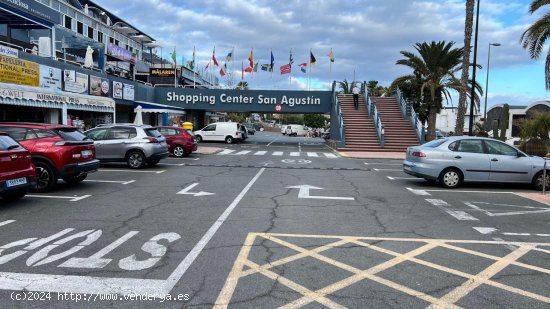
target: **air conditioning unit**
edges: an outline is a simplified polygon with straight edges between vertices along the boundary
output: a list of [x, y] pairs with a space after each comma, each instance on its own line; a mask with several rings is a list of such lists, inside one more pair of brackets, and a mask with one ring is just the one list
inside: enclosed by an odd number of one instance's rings
[[51, 39], [48, 37], [40, 37], [38, 43], [38, 52], [39, 56], [51, 58], [52, 54], [52, 52]]

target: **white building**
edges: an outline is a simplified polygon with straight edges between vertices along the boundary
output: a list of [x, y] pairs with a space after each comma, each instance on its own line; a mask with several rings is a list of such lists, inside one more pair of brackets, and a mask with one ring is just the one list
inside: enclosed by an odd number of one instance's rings
[[[443, 107], [441, 111], [437, 116], [436, 121], [436, 129], [437, 129], [444, 133], [454, 132], [457, 118], [457, 113], [458, 107]], [[469, 127], [469, 111], [466, 112], [464, 123], [464, 131], [467, 132]], [[482, 115], [477, 112], [474, 116], [474, 124], [481, 119]]]

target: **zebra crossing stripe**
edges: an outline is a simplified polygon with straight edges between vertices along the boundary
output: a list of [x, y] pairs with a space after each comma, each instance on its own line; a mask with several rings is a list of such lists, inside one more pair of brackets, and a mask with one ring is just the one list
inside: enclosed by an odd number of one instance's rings
[[336, 158], [338, 157], [334, 154], [330, 153], [324, 153], [325, 157], [330, 158]]
[[318, 154], [315, 152], [307, 152], [307, 156], [310, 157], [318, 157]]
[[235, 154], [236, 155], [244, 155], [249, 153], [252, 151], [244, 150], [246, 151], [241, 151]]
[[255, 155], [264, 155], [268, 152], [266, 151], [257, 151], [257, 152], [253, 154]]
[[274, 151], [272, 155], [275, 156], [283, 156], [283, 152], [279, 151], [276, 151], [275, 153]]
[[[255, 151], [255, 152], [248, 150], [239, 151], [228, 149], [226, 149], [221, 152], [217, 155], [245, 155], [250, 154], [256, 156], [260, 156], [268, 154], [269, 151]], [[291, 157], [300, 157], [303, 153], [309, 157], [314, 157], [318, 158], [323, 156], [330, 159], [339, 158], [336, 154], [330, 153], [304, 152], [306, 153], [298, 152], [291, 152], [287, 154]], [[284, 156], [284, 151], [275, 151], [270, 154], [273, 156]]]
[[290, 156], [293, 157], [295, 157], [300, 156], [300, 152], [290, 152]]
[[219, 155], [223, 155], [230, 154], [236, 150], [226, 149], [225, 149], [221, 152], [217, 154]]

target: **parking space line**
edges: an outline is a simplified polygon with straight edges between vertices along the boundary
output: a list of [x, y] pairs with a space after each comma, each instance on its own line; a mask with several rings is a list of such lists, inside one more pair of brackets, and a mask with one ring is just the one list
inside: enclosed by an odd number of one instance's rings
[[449, 209], [452, 205], [448, 204], [446, 201], [438, 199], [426, 199], [426, 201], [442, 210], [448, 214], [461, 221], [478, 221], [480, 220], [463, 211], [458, 211]]
[[136, 180], [123, 181], [105, 180], [92, 180], [88, 179], [83, 181], [87, 182], [91, 182], [104, 183], [119, 183], [123, 185], [126, 185], [135, 182]]
[[401, 169], [383, 169], [373, 168], [373, 170], [378, 172], [379, 171], [404, 171]]
[[382, 165], [397, 166], [401, 166], [404, 164], [400, 163], [386, 163], [370, 162], [364, 162], [365, 165]]
[[161, 170], [157, 171], [151, 170], [144, 170], [146, 171], [140, 170], [133, 170], [115, 169], [99, 169], [98, 172], [119, 172], [138, 173], [153, 173], [160, 174], [166, 172], [166, 170]]
[[388, 179], [393, 180], [425, 180], [421, 178], [411, 177], [397, 177], [387, 176]]
[[16, 222], [16, 220], [5, 220], [7, 221], [0, 222], [0, 226], [4, 226], [14, 222]]
[[419, 190], [406, 187], [408, 188], [405, 188], [414, 194], [422, 196], [430, 196], [432, 195], [425, 190]]
[[185, 166], [185, 163], [178, 163], [180, 164], [172, 163], [159, 163], [156, 165], [163, 166]]
[[26, 197], [37, 198], [42, 198], [61, 199], [67, 199], [72, 202], [79, 201], [87, 198], [92, 196], [93, 195], [74, 196], [58, 196], [40, 195], [26, 195]]

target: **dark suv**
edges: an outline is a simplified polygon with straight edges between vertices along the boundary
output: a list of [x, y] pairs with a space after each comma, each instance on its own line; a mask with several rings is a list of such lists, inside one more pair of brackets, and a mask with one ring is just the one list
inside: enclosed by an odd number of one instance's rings
[[80, 132], [74, 127], [55, 124], [21, 123], [0, 123], [0, 131], [5, 132], [10, 136], [17, 141], [31, 153], [32, 161], [37, 169], [37, 179], [36, 184], [33, 189], [40, 192], [51, 190], [56, 185], [59, 178], [63, 179], [65, 182], [73, 184], [80, 183], [86, 178], [88, 173], [97, 171], [99, 167], [99, 161], [95, 159], [95, 148], [92, 140], [88, 140], [85, 135]]

